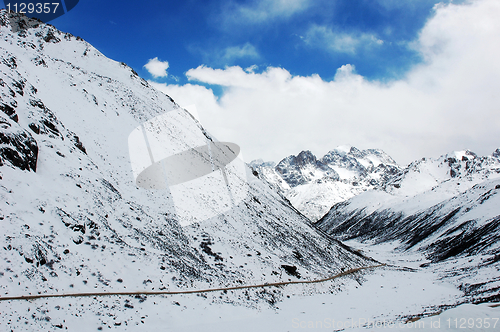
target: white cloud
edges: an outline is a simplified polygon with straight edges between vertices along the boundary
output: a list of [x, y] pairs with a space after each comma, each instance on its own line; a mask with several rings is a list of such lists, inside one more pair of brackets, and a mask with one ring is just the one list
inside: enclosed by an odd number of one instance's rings
[[246, 68], [245, 69], [246, 72], [250, 73], [254, 73], [256, 69], [257, 71], [258, 67], [257, 65], [253, 65], [251, 66], [250, 66]]
[[500, 2], [496, 0], [482, 0], [463, 5], [438, 6], [413, 45], [424, 56], [425, 62], [411, 70], [405, 78], [386, 84], [370, 81], [355, 73], [354, 66], [346, 65], [339, 68], [333, 81], [326, 81], [317, 75], [295, 76], [283, 68], [270, 67], [261, 73], [236, 67], [214, 69], [204, 66], [189, 70], [187, 74], [190, 80], [224, 86], [224, 92], [218, 100], [209, 89], [195, 84], [162, 86], [164, 90], [182, 105], [196, 104], [203, 124], [219, 139], [240, 144], [248, 160], [260, 158], [277, 161], [289, 154], [295, 154], [307, 148], [318, 154], [323, 154], [340, 144], [349, 144], [364, 148], [382, 148], [403, 164], [424, 156], [434, 156], [454, 150], [469, 148], [481, 154], [488, 154], [500, 145], [500, 60]]
[[355, 53], [360, 47], [364, 47], [376, 45], [382, 45], [383, 41], [379, 39], [373, 34], [359, 33], [347, 33], [333, 30], [329, 27], [317, 25], [311, 25], [303, 38], [306, 43], [312, 47], [323, 48], [331, 52], [338, 53]]
[[198, 117], [202, 122], [204, 119], [203, 114], [210, 110], [210, 116], [218, 116], [221, 112], [221, 107], [217, 104], [217, 99], [214, 95], [213, 91], [203, 86], [190, 84], [180, 85], [162, 83], [158, 83], [153, 81], [148, 81], [152, 86], [170, 96], [175, 96], [175, 102], [184, 107], [195, 105], [198, 113]]
[[313, 4], [313, 0], [259, 0], [253, 2], [250, 4], [237, 4], [231, 1], [225, 8], [220, 16], [226, 27], [234, 25], [247, 24], [258, 24], [268, 22], [275, 19], [287, 19], [294, 15], [307, 9]]
[[471, 0], [407, 0], [403, 1], [399, 0], [375, 0], [378, 4], [386, 9], [391, 10], [395, 9], [402, 10], [400, 9], [407, 10], [414, 10], [420, 6], [428, 6], [429, 4], [446, 3], [463, 3]]
[[260, 58], [260, 56], [258, 52], [254, 46], [249, 43], [245, 43], [244, 45], [240, 46], [234, 46], [224, 49], [222, 57], [226, 62], [231, 62], [238, 59], [245, 58], [251, 58], [255, 59]]
[[163, 62], [158, 59], [158, 57], [153, 58], [155, 59], [150, 59], [146, 65], [144, 65], [144, 66], [152, 76], [156, 78], [163, 77], [167, 77], [168, 75], [167, 70], [169, 67], [169, 63], [166, 61]]
[[202, 57], [204, 62], [213, 66], [226, 66], [232, 64], [238, 60], [243, 59], [247, 59], [256, 60], [261, 58], [260, 54], [255, 46], [248, 42], [241, 45], [231, 46], [224, 48], [215, 48], [194, 46], [194, 45], [189, 46], [191, 52], [195, 53], [199, 53]]

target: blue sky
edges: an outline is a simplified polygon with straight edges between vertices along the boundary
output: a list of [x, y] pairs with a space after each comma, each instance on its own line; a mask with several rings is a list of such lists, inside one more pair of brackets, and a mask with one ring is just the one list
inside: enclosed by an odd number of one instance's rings
[[220, 140], [240, 144], [246, 161], [260, 158], [277, 161], [288, 155], [310, 150], [319, 156], [340, 145], [383, 149], [403, 165], [422, 157], [435, 157], [456, 150], [470, 149], [482, 155], [489, 154], [500, 146], [500, 20], [500, 0], [345, 0], [159, 1], [81, 0], [73, 10], [50, 23], [59, 29], [82, 37], [110, 58], [126, 63], [157, 88], [169, 95], [182, 106], [192, 110], [194, 104], [202, 124]]
[[[407, 46], [415, 38], [432, 12], [436, 0], [402, 1], [385, 0], [377, 1], [372, 0], [304, 1], [300, 0], [280, 1], [148, 1], [146, 6], [136, 1], [117, 1], [82, 0], [71, 12], [51, 22], [55, 27], [82, 37], [111, 58], [125, 62], [145, 77], [150, 74], [142, 67], [149, 59], [157, 57], [169, 63], [169, 74], [182, 81], [186, 81], [185, 72], [202, 64], [215, 68], [237, 65], [245, 68], [256, 64], [262, 70], [269, 66], [286, 68], [294, 75], [310, 75], [316, 73], [326, 79], [332, 79], [338, 68], [347, 63], [355, 65], [358, 73], [370, 79], [389, 79], [400, 77], [413, 65], [421, 60], [418, 53]], [[345, 41], [329, 48], [325, 46], [333, 36], [345, 37]]]

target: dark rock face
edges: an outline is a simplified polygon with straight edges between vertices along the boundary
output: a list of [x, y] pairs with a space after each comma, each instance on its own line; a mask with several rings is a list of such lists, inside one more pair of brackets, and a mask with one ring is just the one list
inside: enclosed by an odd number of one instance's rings
[[500, 158], [500, 148], [498, 148], [493, 152], [492, 156], [496, 158]]
[[18, 122], [18, 116], [15, 111], [15, 108], [9, 105], [1, 103], [0, 106], [0, 110], [1, 110], [11, 119], [16, 122]]
[[33, 28], [39, 26], [41, 22], [35, 19], [31, 19], [20, 13], [11, 12], [0, 17], [0, 26], [10, 27], [14, 33], [22, 32], [27, 29]]
[[361, 174], [366, 173], [367, 169], [352, 156], [350, 156], [347, 154], [340, 154], [335, 151], [331, 151], [325, 155], [322, 159], [323, 163], [327, 164], [332, 165], [338, 166], [346, 169], [355, 171]]
[[36, 141], [28, 131], [24, 130], [15, 122], [0, 115], [0, 166], [7, 165], [21, 169], [21, 170], [36, 171], [38, 152], [38, 146]]

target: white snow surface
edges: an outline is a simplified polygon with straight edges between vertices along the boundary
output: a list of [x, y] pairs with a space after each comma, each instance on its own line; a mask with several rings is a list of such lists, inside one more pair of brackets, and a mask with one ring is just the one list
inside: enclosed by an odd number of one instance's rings
[[315, 182], [309, 183], [292, 188], [286, 191], [285, 194], [294, 207], [300, 211], [305, 215], [312, 220], [316, 220], [323, 216], [330, 209], [327, 207], [346, 200], [369, 189], [367, 187], [362, 185], [353, 187], [351, 183], [348, 182], [334, 181], [327, 178]]
[[[448, 310], [446, 305], [454, 305], [462, 293], [446, 281], [440, 280], [436, 270], [416, 267], [426, 260], [420, 255], [395, 255], [392, 249], [395, 244], [388, 244], [377, 246], [358, 243], [351, 240], [348, 244], [371, 255], [384, 262], [416, 268], [412, 270], [390, 267], [379, 269], [353, 279], [339, 280], [313, 286], [305, 285], [285, 286], [283, 299], [273, 307], [265, 304], [258, 304], [254, 307], [236, 306], [216, 299], [222, 292], [202, 296], [192, 295], [150, 296], [146, 298], [118, 297], [37, 300], [30, 302], [15, 302], [9, 305], [9, 312], [6, 317], [20, 317], [20, 326], [27, 320], [33, 330], [47, 328], [48, 324], [44, 317], [50, 317], [51, 324], [66, 327], [72, 331], [90, 331], [102, 326], [105, 330], [148, 331], [253, 331], [364, 331], [388, 330], [393, 331], [417, 330], [422, 331], [459, 331], [463, 320], [474, 325], [473, 331], [497, 331], [495, 324], [500, 316], [500, 307], [492, 307], [491, 302], [479, 305], [465, 304]], [[317, 294], [313, 287], [330, 290], [331, 294]], [[245, 295], [243, 291], [229, 291], [237, 295]], [[491, 325], [488, 329], [484, 328], [485, 321]], [[74, 307], [79, 309], [76, 316]], [[455, 329], [455, 318], [458, 325]]]

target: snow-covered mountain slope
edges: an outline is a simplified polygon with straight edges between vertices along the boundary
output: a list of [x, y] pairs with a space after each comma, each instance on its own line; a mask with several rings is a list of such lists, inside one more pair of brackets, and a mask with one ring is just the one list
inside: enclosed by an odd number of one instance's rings
[[[374, 263], [319, 232], [284, 200], [247, 169], [247, 179], [237, 178], [230, 186], [247, 190], [245, 198], [223, 214], [181, 228], [167, 191], [142, 189], [136, 186], [130, 162], [128, 142], [129, 134], [144, 122], [166, 112], [173, 113], [171, 126], [177, 128], [171, 139], [187, 149], [192, 135], [204, 135], [214, 140], [190, 114], [175, 104], [171, 98], [154, 89], [126, 65], [109, 59], [80, 38], [59, 31], [52, 26], [31, 21], [28, 29], [13, 33], [9, 18], [18, 16], [1, 11], [0, 16], [0, 161], [0, 200], [1, 250], [0, 296], [52, 293], [166, 289], [206, 288], [325, 277], [346, 269]], [[273, 304], [281, 295], [279, 290], [250, 290], [245, 297], [231, 293], [209, 297], [208, 301], [242, 302], [265, 301]], [[208, 209], [214, 192], [208, 192], [193, 209]], [[24, 323], [15, 318], [1, 323], [13, 328]], [[120, 297], [116, 311], [126, 310], [125, 299]], [[4, 302], [1, 310], [11, 312], [9, 305]], [[105, 310], [100, 304], [93, 311]]]
[[344, 201], [365, 191], [385, 186], [387, 181], [394, 175], [398, 173], [401, 169], [393, 159], [381, 150], [371, 149], [361, 151], [354, 147], [341, 146], [326, 154], [323, 158], [318, 159], [309, 151], [304, 151], [296, 156], [289, 156], [276, 165], [259, 161], [255, 161], [249, 164], [259, 175], [263, 179], [285, 196], [292, 204], [296, 208], [311, 220], [316, 221], [329, 211], [334, 204]]
[[385, 191], [379, 190], [364, 193], [336, 205], [320, 220], [315, 224], [318, 228], [339, 239], [352, 239], [376, 244], [391, 243], [396, 252], [419, 252], [425, 255], [431, 265], [439, 264], [441, 273], [445, 276], [456, 279], [457, 286], [464, 284], [475, 284], [483, 290], [475, 296], [486, 298], [490, 296], [498, 299], [498, 285], [500, 281], [496, 275], [500, 265], [500, 161], [497, 149], [491, 156], [480, 157], [469, 151], [457, 152], [434, 159], [423, 159], [410, 165], [399, 175], [388, 182]]
[[486, 179], [499, 176], [500, 170], [500, 166], [498, 161], [499, 155], [499, 148], [490, 156], [479, 157], [471, 150], [457, 151], [447, 154], [435, 159], [429, 158], [423, 158], [412, 163], [396, 176], [386, 183], [384, 187], [386, 191], [399, 195], [410, 196], [432, 189], [438, 186], [448, 188], [451, 194], [462, 192], [474, 185]]

